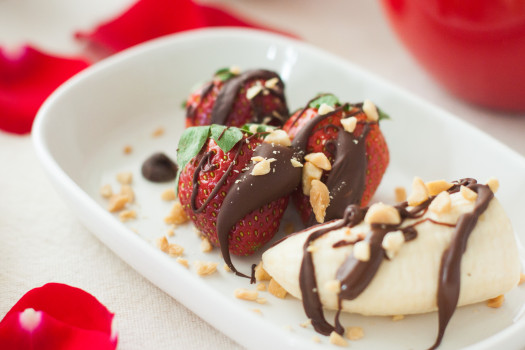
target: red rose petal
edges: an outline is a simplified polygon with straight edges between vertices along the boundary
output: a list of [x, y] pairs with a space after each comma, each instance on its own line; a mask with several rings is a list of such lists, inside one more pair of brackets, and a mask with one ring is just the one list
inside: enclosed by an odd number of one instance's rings
[[115, 19], [100, 26], [90, 33], [84, 33], [80, 32], [76, 34], [77, 38], [88, 42], [88, 48], [93, 56], [104, 57], [132, 46], [160, 36], [187, 30], [205, 27], [226, 26], [232, 26], [251, 27], [270, 30], [243, 20], [227, 12], [217, 8], [198, 4], [189, 0], [139, 0], [127, 11]]
[[49, 283], [39, 288], [35, 288], [24, 295], [6, 315], [0, 323], [0, 349], [73, 349], [77, 350], [98, 349], [106, 350], [115, 349], [117, 344], [116, 334], [112, 333], [112, 322], [114, 315], [107, 310], [96, 298], [80, 289], [57, 283]]
[[62, 58], [45, 54], [30, 47], [23, 47], [18, 54], [9, 54], [0, 48], [0, 129], [14, 133], [22, 134], [30, 132], [35, 115], [42, 103], [59, 85], [72, 76], [89, 65], [85, 60]]

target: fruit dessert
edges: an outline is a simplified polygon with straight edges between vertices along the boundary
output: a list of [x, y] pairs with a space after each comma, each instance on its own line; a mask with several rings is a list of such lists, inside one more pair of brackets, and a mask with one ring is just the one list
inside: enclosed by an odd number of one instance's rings
[[282, 126], [289, 116], [284, 90], [284, 84], [278, 74], [272, 71], [262, 69], [250, 70], [241, 73], [240, 69], [233, 67], [218, 70], [211, 81], [206, 83], [191, 94], [184, 104], [186, 111], [186, 127], [216, 124], [240, 127], [248, 123], [255, 123]]
[[[292, 147], [301, 151], [305, 161], [302, 183], [292, 196], [306, 226], [342, 217], [345, 209], [349, 204], [367, 205], [379, 185], [389, 163], [389, 154], [386, 142], [379, 127], [379, 120], [388, 117], [369, 100], [357, 104], [341, 103], [333, 94], [323, 94], [313, 98], [304, 107], [293, 114], [283, 127], [292, 140]], [[315, 186], [324, 188], [324, 193], [329, 193], [329, 200], [325, 211], [317, 212], [313, 211], [310, 202], [315, 201], [311, 196], [312, 182]]]
[[220, 247], [223, 258], [232, 271], [241, 276], [249, 277], [236, 270], [231, 261], [230, 254], [239, 255], [250, 255], [271, 239], [278, 230], [280, 220], [288, 204], [289, 195], [297, 186], [301, 178], [301, 168], [292, 161], [295, 157], [290, 141], [285, 132], [268, 127], [254, 125], [250, 128], [241, 129], [216, 125], [187, 128], [179, 141], [178, 161], [181, 171], [178, 186], [178, 197], [188, 216], [213, 245]]
[[[498, 183], [492, 179], [487, 185], [479, 184], [474, 179], [465, 179], [451, 183], [440, 181], [426, 183], [415, 177], [411, 194], [406, 201], [394, 206], [376, 203], [368, 207], [348, 206], [342, 218], [314, 226], [286, 237], [264, 253], [262, 258], [264, 269], [284, 288], [292, 295], [301, 299], [306, 313], [315, 329], [322, 334], [343, 333], [343, 328], [339, 320], [339, 312], [344, 311], [370, 315], [400, 315], [422, 313], [438, 309], [439, 331], [432, 350], [441, 343], [446, 327], [457, 306], [480, 302], [505, 293], [517, 285], [521, 273], [516, 242], [509, 219], [493, 193]], [[339, 310], [334, 325], [326, 321], [322, 308]]]

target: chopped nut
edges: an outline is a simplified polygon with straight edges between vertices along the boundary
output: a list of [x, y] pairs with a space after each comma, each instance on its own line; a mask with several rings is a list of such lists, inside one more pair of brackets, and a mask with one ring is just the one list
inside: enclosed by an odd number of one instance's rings
[[261, 82], [258, 82], [246, 90], [246, 97], [248, 100], [252, 100], [254, 98], [263, 90], [263, 86], [259, 83]]
[[251, 157], [251, 161], [253, 161], [255, 163], [259, 162], [264, 160], [264, 157], [260, 156], [253, 156], [255, 157]]
[[404, 187], [396, 187], [395, 190], [395, 198], [396, 202], [403, 202], [405, 201], [407, 197], [406, 190]]
[[133, 210], [126, 210], [119, 213], [119, 219], [123, 222], [136, 218], [136, 212]]
[[224, 262], [223, 269], [227, 272], [231, 272], [231, 270], [229, 266], [225, 263]]
[[334, 111], [334, 109], [333, 107], [328, 105], [324, 103], [318, 108], [318, 114], [320, 115], [324, 115], [329, 113], [333, 111]]
[[110, 198], [113, 194], [113, 193], [111, 185], [107, 184], [100, 188], [100, 193], [102, 197], [106, 198]]
[[364, 221], [369, 224], [385, 224], [396, 225], [401, 222], [401, 218], [399, 213], [395, 207], [379, 202], [371, 205], [367, 212], [365, 216]]
[[160, 128], [155, 129], [152, 134], [152, 137], [158, 137], [162, 136], [165, 132], [165, 129], [162, 127], [158, 127]]
[[214, 262], [195, 261], [194, 264], [197, 274], [201, 276], [207, 276], [212, 274], [216, 272], [216, 269], [218, 264]]
[[176, 259], [176, 263], [177, 262], [182, 265], [186, 267], [187, 268], [189, 267], [189, 263], [187, 259], [179, 257], [179, 258]]
[[129, 154], [132, 153], [133, 150], [131, 146], [127, 145], [126, 145], [123, 150], [124, 155], [125, 154]]
[[520, 276], [518, 284], [519, 285], [523, 284], [525, 281], [525, 274], [521, 273], [520, 272]]
[[264, 283], [260, 283], [256, 286], [256, 290], [261, 291], [266, 291], [266, 285]]
[[416, 206], [420, 204], [429, 198], [429, 194], [426, 186], [422, 179], [418, 177], [414, 177], [412, 184], [412, 192], [408, 198], [407, 199], [409, 205], [412, 206]]
[[449, 212], [451, 209], [451, 198], [449, 193], [445, 191], [443, 191], [436, 196], [431, 203], [428, 209], [437, 214], [441, 214]]
[[164, 222], [168, 224], [176, 224], [176, 225], [185, 223], [189, 220], [183, 208], [182, 204], [178, 201], [176, 201], [173, 206], [168, 216], [164, 218]]
[[353, 133], [356, 127], [357, 123], [357, 118], [355, 117], [348, 117], [350, 118], [345, 118], [340, 120], [341, 123], [343, 127], [346, 132]]
[[256, 267], [254, 273], [254, 277], [255, 277], [257, 281], [268, 281], [272, 279], [270, 275], [264, 269], [261, 261]]
[[157, 247], [162, 251], [166, 253], [168, 252], [169, 244], [167, 239], [164, 235], [163, 237], [157, 239], [156, 242]]
[[366, 115], [368, 120], [372, 122], [376, 122], [379, 120], [379, 116], [378, 111], [374, 103], [368, 99], [365, 99], [363, 103], [363, 104], [362, 108]]
[[235, 297], [239, 299], [251, 301], [255, 301], [256, 300], [258, 296], [258, 292], [256, 291], [248, 290], [244, 288], [236, 288], [234, 292]]
[[492, 177], [488, 179], [486, 183], [489, 187], [493, 193], [496, 193], [499, 188], [499, 181], [497, 178], [493, 177]]
[[135, 198], [135, 195], [133, 190], [131, 186], [126, 184], [125, 184], [121, 186], [120, 194], [128, 197], [128, 201], [129, 203], [133, 203]]
[[270, 281], [268, 288], [268, 291], [273, 295], [279, 298], [283, 299], [286, 297], [287, 293], [287, 291], [282, 287], [272, 278]]
[[114, 195], [110, 197], [108, 205], [108, 211], [112, 212], [116, 212], [122, 210], [128, 202], [128, 197], [124, 195]]
[[444, 191], [446, 191], [451, 188], [454, 185], [444, 180], [437, 180], [435, 181], [431, 181], [424, 184], [426, 185], [428, 192], [429, 196], [435, 196]]
[[261, 314], [262, 316], [262, 311], [260, 309], [254, 308], [256, 309], [252, 309], [252, 311], [258, 314]]
[[267, 303], [267, 299], [265, 298], [260, 297], [255, 300], [258, 304], [265, 304]]
[[314, 253], [319, 250], [318, 249], [315, 245], [314, 242], [311, 242], [307, 248], [306, 251], [310, 253]]
[[175, 231], [173, 229], [169, 229], [166, 234], [168, 237], [173, 237], [175, 235]]
[[469, 201], [475, 201], [477, 197], [478, 196], [476, 192], [465, 186], [461, 186], [460, 188], [460, 192], [464, 199], [468, 200]]
[[382, 241], [382, 246], [385, 251], [388, 258], [393, 259], [397, 254], [405, 241], [402, 231], [398, 230], [396, 231], [388, 232], [384, 237]]
[[280, 145], [286, 147], [291, 146], [291, 141], [288, 135], [284, 130], [278, 129], [271, 132], [264, 138], [264, 142], [274, 144]]
[[179, 256], [183, 254], [184, 250], [184, 248], [178, 244], [172, 243], [173, 244], [169, 244], [167, 252], [170, 256]]
[[273, 89], [278, 83], [279, 82], [279, 78], [275, 77], [265, 81], [264, 86], [269, 89]]
[[253, 134], [257, 133], [258, 131], [257, 132], [259, 125], [255, 124], [253, 124], [249, 126], [249, 131]]
[[254, 176], [260, 176], [265, 175], [269, 173], [271, 169], [270, 165], [270, 161], [267, 159], [263, 159], [263, 160], [258, 162], [255, 164], [251, 173]]
[[291, 161], [292, 166], [295, 167], [303, 167], [303, 164], [299, 162], [299, 161], [294, 158], [292, 158]]
[[200, 248], [202, 252], [206, 252], [204, 253], [211, 252], [213, 249], [213, 247], [208, 238], [204, 237], [202, 237], [201, 242]]
[[488, 300], [487, 301], [487, 306], [493, 308], [497, 308], [501, 307], [504, 301], [504, 295], [500, 295], [496, 297]]
[[314, 180], [320, 180], [322, 175], [322, 169], [319, 168], [310, 162], [307, 162], [303, 164], [302, 179], [303, 193], [308, 196], [310, 195], [311, 186], [311, 182]]
[[337, 280], [333, 279], [335, 280], [330, 280], [325, 283], [325, 289], [326, 289], [331, 292], [337, 294], [340, 292], [341, 288], [341, 282], [338, 280]]
[[363, 338], [364, 336], [364, 332], [362, 328], [360, 327], [347, 327], [346, 329], [345, 336], [350, 340], [355, 341]]
[[332, 344], [339, 346], [348, 346], [348, 342], [340, 335], [337, 332], [333, 331], [332, 331], [329, 337], [329, 342]]
[[396, 322], [397, 321], [403, 320], [406, 317], [403, 315], [396, 315], [392, 316], [392, 321]]
[[241, 72], [242, 71], [240, 67], [235, 65], [229, 68], [230, 73], [235, 75], [239, 75]]
[[314, 335], [312, 338], [312, 341], [316, 343], [320, 343], [321, 341], [321, 339], [317, 336]]
[[370, 245], [368, 242], [364, 241], [359, 241], [354, 244], [353, 252], [354, 256], [357, 260], [364, 261], [364, 262], [369, 261], [370, 257]]
[[133, 177], [131, 172], [122, 172], [117, 174], [116, 178], [118, 182], [124, 185], [125, 184], [129, 185], [132, 183], [132, 179]]
[[161, 199], [165, 201], [171, 201], [177, 199], [174, 188], [170, 188], [165, 190], [161, 193]]
[[317, 167], [324, 170], [331, 170], [332, 167], [330, 162], [325, 154], [321, 152], [315, 152], [317, 153], [313, 153], [307, 154], [304, 158], [305, 160], [313, 164]]
[[312, 320], [310, 318], [308, 319], [304, 322], [299, 324], [301, 326], [299, 327], [306, 328], [312, 324]]
[[323, 223], [326, 214], [326, 210], [330, 203], [329, 190], [325, 184], [318, 180], [314, 179], [311, 183], [310, 199], [310, 203], [315, 216], [317, 222]]

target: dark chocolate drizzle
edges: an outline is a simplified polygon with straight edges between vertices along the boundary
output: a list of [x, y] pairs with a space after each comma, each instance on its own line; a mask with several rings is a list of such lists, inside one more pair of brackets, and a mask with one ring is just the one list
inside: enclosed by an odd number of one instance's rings
[[435, 343], [429, 350], [436, 349], [440, 344], [449, 321], [456, 308], [459, 296], [460, 286], [460, 268], [462, 256], [466, 248], [467, 241], [479, 218], [487, 208], [494, 195], [488, 186], [477, 184], [475, 179], [463, 179], [455, 183], [447, 192], [452, 193], [458, 192], [461, 186], [465, 186], [478, 193], [473, 211], [460, 216], [457, 223], [453, 225], [436, 221], [428, 218], [420, 220], [408, 226], [400, 227], [406, 219], [416, 219], [422, 217], [435, 197], [430, 198], [419, 205], [408, 210], [407, 202], [401, 203], [395, 207], [401, 218], [401, 223], [397, 225], [383, 225], [375, 224], [371, 225], [372, 232], [364, 238], [370, 245], [370, 259], [366, 261], [359, 261], [351, 254], [337, 270], [336, 277], [341, 283], [341, 290], [338, 296], [338, 309], [334, 327], [326, 321], [318, 293], [314, 267], [311, 253], [307, 249], [312, 242], [329, 232], [344, 227], [352, 227], [361, 222], [366, 214], [368, 207], [361, 208], [356, 205], [351, 205], [346, 208], [343, 218], [334, 225], [334, 221], [319, 225], [310, 233], [303, 246], [303, 258], [300, 269], [299, 280], [305, 314], [312, 319], [312, 324], [315, 330], [322, 334], [327, 335], [334, 331], [341, 334], [345, 331], [339, 320], [343, 300], [352, 300], [358, 297], [367, 287], [375, 275], [386, 255], [381, 245], [382, 240], [387, 233], [401, 229], [407, 241], [415, 239], [417, 235], [416, 226], [427, 221], [437, 224], [455, 228], [449, 248], [444, 252], [441, 263], [439, 285], [437, 293], [437, 299], [439, 318], [439, 331]]
[[231, 112], [238, 93], [247, 81], [254, 79], [261, 79], [268, 80], [274, 78], [278, 78], [278, 82], [275, 87], [267, 90], [282, 101], [281, 108], [275, 114], [269, 115], [264, 115], [260, 106], [254, 103], [254, 99], [250, 100], [251, 106], [254, 112], [253, 118], [251, 122], [258, 123], [262, 123], [265, 117], [272, 117], [270, 124], [275, 125], [282, 125], [288, 117], [288, 110], [286, 106], [286, 100], [284, 94], [284, 84], [278, 74], [268, 70], [258, 69], [247, 71], [224, 82], [222, 89], [218, 92], [217, 99], [212, 108], [210, 124], [218, 124], [225, 125]]

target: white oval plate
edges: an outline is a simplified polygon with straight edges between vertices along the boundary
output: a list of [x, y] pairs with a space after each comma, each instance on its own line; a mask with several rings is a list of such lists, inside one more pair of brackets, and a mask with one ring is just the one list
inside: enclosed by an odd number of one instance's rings
[[[318, 92], [333, 92], [345, 101], [355, 102], [370, 98], [391, 115], [392, 120], [381, 123], [391, 151], [391, 164], [375, 199], [393, 203], [395, 186], [409, 187], [414, 175], [427, 180], [444, 178], [450, 180], [473, 176], [482, 182], [494, 175], [502, 182], [498, 195], [509, 214], [519, 237], [524, 238], [523, 194], [525, 190], [525, 159], [495, 140], [448, 113], [413, 96], [343, 60], [299, 41], [258, 31], [233, 29], [212, 29], [195, 31], [163, 38], [139, 46], [98, 63], [68, 81], [49, 98], [39, 112], [33, 128], [34, 143], [38, 154], [54, 185], [80, 219], [99, 239], [136, 270], [170, 295], [184, 304], [208, 322], [244, 346], [254, 349], [314, 349], [331, 346], [323, 336], [319, 345], [313, 342], [314, 330], [298, 326], [306, 320], [300, 301], [289, 297], [282, 301], [265, 292], [260, 293], [269, 301], [264, 305], [235, 299], [232, 292], [238, 287], [253, 288], [247, 281], [223, 270], [221, 257], [216, 248], [212, 253], [200, 253], [199, 241], [190, 224], [179, 227], [169, 241], [185, 246], [185, 256], [191, 263], [198, 260], [219, 262], [218, 274], [203, 278], [196, 275], [193, 267], [186, 269], [155, 247], [154, 240], [168, 232], [163, 220], [172, 205], [159, 199], [161, 192], [174, 184], [158, 185], [145, 181], [140, 174], [141, 163], [155, 151], [163, 151], [175, 159], [177, 143], [184, 126], [184, 112], [180, 105], [196, 83], [210, 78], [216, 69], [236, 65], [245, 68], [268, 68], [279, 72], [286, 83], [286, 93], [291, 111], [301, 106]], [[525, 321], [521, 315], [525, 294], [521, 286], [507, 294], [505, 304], [500, 309], [490, 309], [482, 303], [458, 309], [448, 328], [441, 349], [490, 349], [494, 348], [517, 349], [525, 344]], [[352, 349], [426, 349], [433, 343], [437, 330], [437, 313], [407, 317], [398, 323], [389, 318], [345, 315], [342, 320], [344, 325], [362, 326], [366, 337], [352, 344]], [[138, 219], [124, 224], [106, 209], [107, 202], [99, 195], [99, 188], [108, 182], [118, 191], [115, 175], [121, 171], [131, 171], [134, 176], [133, 188], [137, 198], [133, 207], [138, 213]], [[233, 259], [241, 271], [249, 271], [250, 264], [259, 262], [260, 254], [249, 258]], [[163, 136], [154, 139], [151, 134], [158, 127], [166, 128]], [[289, 210], [284, 221], [296, 220], [294, 213]], [[134, 151], [126, 156], [122, 150], [128, 144]], [[253, 312], [254, 308], [261, 309], [262, 315]]]

